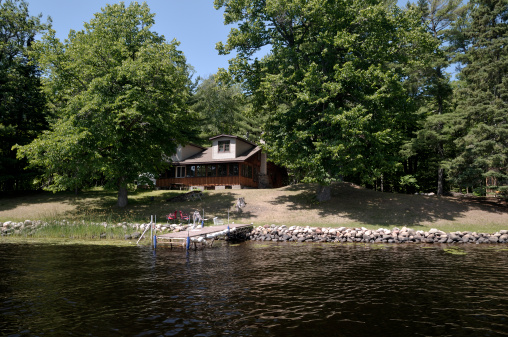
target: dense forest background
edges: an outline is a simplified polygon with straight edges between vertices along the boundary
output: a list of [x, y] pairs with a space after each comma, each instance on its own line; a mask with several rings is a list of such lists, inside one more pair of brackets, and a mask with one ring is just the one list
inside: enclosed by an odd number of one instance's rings
[[[165, 159], [181, 144], [188, 142], [204, 143], [208, 137], [220, 134], [238, 135], [255, 142], [264, 141], [271, 160], [287, 168], [292, 182], [318, 182], [318, 199], [327, 200], [330, 182], [341, 180], [351, 181], [376, 190], [408, 193], [431, 192], [441, 195], [453, 190], [484, 195], [498, 191], [506, 194], [508, 182], [508, 0], [420, 0], [400, 9], [395, 1], [367, 0], [336, 1], [300, 0], [262, 1], [215, 0], [215, 7], [225, 9], [224, 24], [235, 24], [226, 42], [217, 42], [217, 51], [224, 56], [235, 50], [229, 68], [205, 79], [195, 78], [176, 41], [169, 42], [152, 30], [153, 16], [146, 4], [108, 5], [78, 32], [71, 31], [66, 42], [58, 41], [50, 23], [29, 15], [28, 4], [20, 0], [1, 0], [0, 5], [0, 186], [1, 192], [42, 189], [75, 190], [98, 184], [119, 189], [119, 207], [127, 204], [126, 185], [144, 173], [157, 174], [167, 166]], [[266, 46], [271, 49], [265, 57], [255, 58], [255, 52]]]

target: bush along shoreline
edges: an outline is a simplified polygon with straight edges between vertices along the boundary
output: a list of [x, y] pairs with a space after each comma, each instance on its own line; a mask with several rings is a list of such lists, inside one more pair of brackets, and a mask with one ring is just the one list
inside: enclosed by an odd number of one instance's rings
[[406, 227], [400, 228], [371, 230], [364, 228], [348, 228], [344, 227], [336, 228], [306, 227], [294, 226], [288, 227], [284, 225], [279, 226], [275, 225], [265, 225], [253, 229], [250, 234], [250, 240], [257, 241], [300, 242], [335, 242], [346, 243], [350, 242], [367, 243], [444, 243], [451, 244], [456, 243], [460, 244], [465, 243], [485, 244], [508, 243], [508, 230], [501, 230], [493, 234], [464, 231], [458, 231], [447, 233], [437, 229], [433, 228], [427, 231], [415, 230]]
[[[150, 224], [145, 222], [141, 224], [124, 222], [115, 224], [109, 224], [105, 222], [98, 223], [96, 222], [71, 222], [64, 220], [54, 221], [30, 220], [26, 220], [21, 222], [10, 221], [0, 222], [0, 236], [15, 236], [35, 238], [63, 238], [86, 239], [123, 239], [127, 240], [140, 238], [141, 235]], [[166, 233], [183, 230], [186, 226], [171, 224], [155, 224], [158, 233]]]

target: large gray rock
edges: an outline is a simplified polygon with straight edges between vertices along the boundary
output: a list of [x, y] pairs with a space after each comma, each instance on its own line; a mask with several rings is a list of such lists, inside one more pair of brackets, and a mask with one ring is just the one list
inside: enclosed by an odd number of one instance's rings
[[489, 237], [489, 241], [492, 243], [497, 243], [499, 242], [499, 238], [497, 236], [493, 235], [492, 235]]

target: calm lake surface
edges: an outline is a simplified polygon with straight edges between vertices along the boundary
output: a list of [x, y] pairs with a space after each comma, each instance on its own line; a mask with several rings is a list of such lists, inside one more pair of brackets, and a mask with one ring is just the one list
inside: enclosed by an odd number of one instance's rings
[[[288, 244], [247, 242], [185, 253], [182, 249], [171, 250], [158, 247], [156, 253], [145, 247], [124, 247], [81, 245], [15, 244], [0, 243], [0, 336], [7, 336], [335, 336], [508, 336], [508, 247], [504, 245], [470, 245], [458, 246], [435, 245]], [[457, 246], [461, 250], [446, 251]]]

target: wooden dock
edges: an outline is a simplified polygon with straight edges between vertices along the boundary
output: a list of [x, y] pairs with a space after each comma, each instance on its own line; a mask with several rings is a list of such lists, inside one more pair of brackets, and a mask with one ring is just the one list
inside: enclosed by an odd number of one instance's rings
[[[228, 224], [224, 225], [218, 225], [200, 228], [171, 233], [166, 234], [156, 235], [157, 240], [160, 243], [168, 243], [171, 245], [174, 243], [186, 244], [187, 238], [196, 238], [201, 237], [206, 238], [206, 235], [210, 234], [213, 235], [213, 234], [225, 231], [229, 225], [230, 230], [244, 228], [254, 226], [251, 224]], [[196, 243], [193, 239], [194, 247]]]

